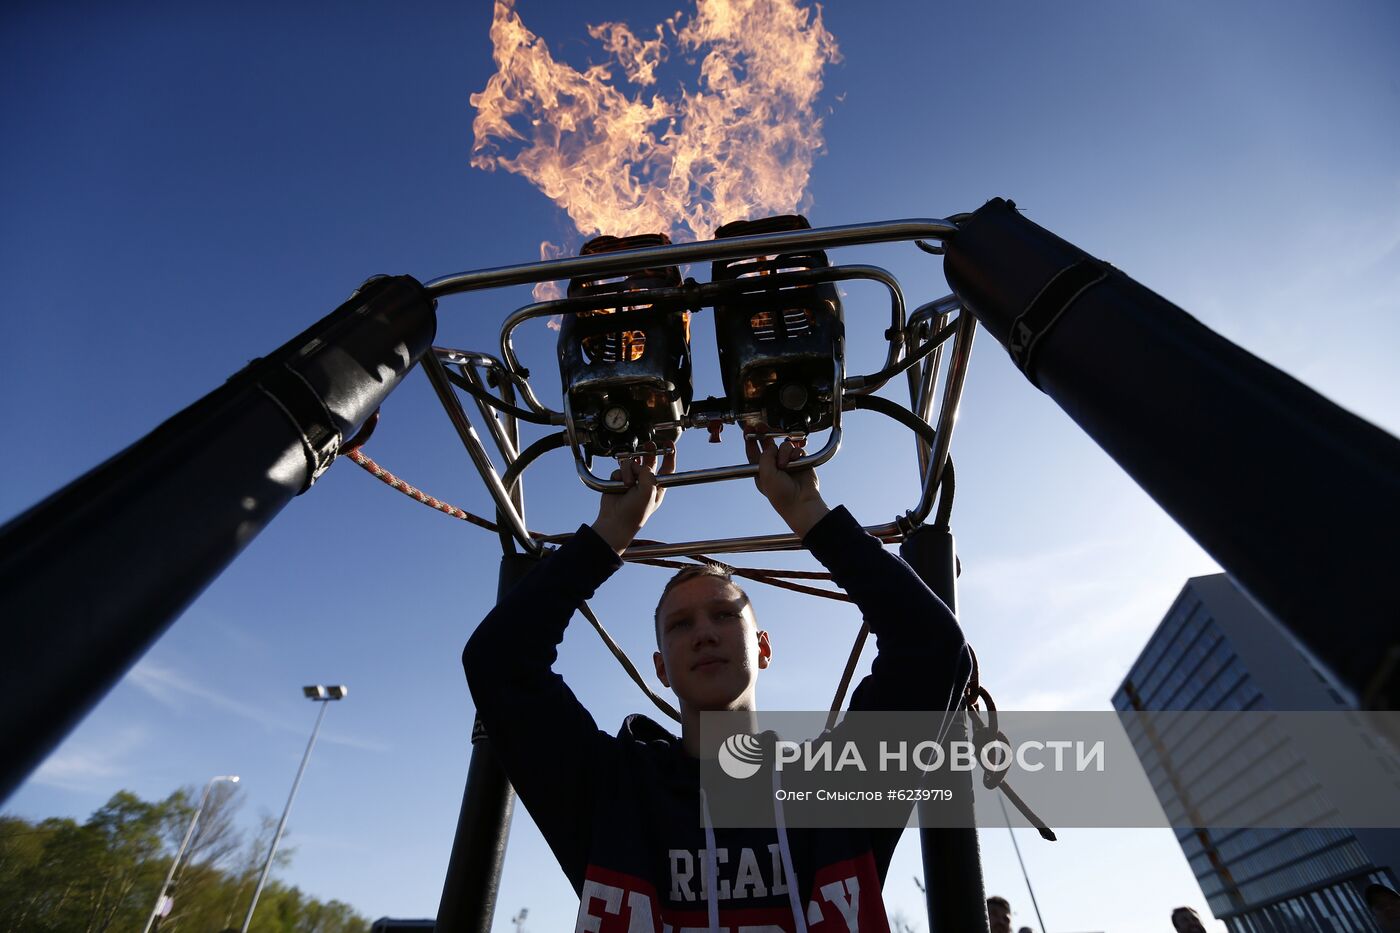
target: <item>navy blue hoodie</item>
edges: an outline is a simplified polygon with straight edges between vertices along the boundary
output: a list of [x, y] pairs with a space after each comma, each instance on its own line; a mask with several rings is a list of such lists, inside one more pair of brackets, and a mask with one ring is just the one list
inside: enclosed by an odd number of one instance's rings
[[[700, 821], [699, 762], [685, 753], [679, 738], [640, 713], [628, 717], [615, 737], [603, 731], [552, 667], [566, 627], [575, 611], [622, 563], [613, 550], [586, 524], [573, 538], [540, 562], [485, 618], [466, 646], [462, 659], [477, 712], [516, 790], [580, 898], [577, 930], [601, 933], [681, 933], [688, 930], [730, 930], [734, 933], [889, 931], [881, 889], [901, 829], [712, 829]], [[945, 710], [954, 705], [966, 682], [970, 664], [956, 619], [909, 567], [862, 528], [844, 507], [837, 507], [810, 529], [802, 542], [856, 602], [875, 637], [878, 655], [850, 698], [852, 710]]]

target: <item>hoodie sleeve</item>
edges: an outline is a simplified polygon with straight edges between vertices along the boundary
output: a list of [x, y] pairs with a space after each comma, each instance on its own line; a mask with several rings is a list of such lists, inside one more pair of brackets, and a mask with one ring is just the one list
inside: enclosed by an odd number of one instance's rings
[[[880, 541], [866, 532], [844, 506], [839, 506], [817, 523], [803, 539], [803, 544], [832, 572], [833, 580], [851, 596], [876, 639], [877, 653], [868, 674], [852, 692], [850, 710], [954, 710], [970, 674], [971, 663], [962, 632], [953, 614], [903, 559], [888, 551]], [[870, 842], [881, 881], [885, 878], [895, 848], [903, 832], [902, 828], [871, 828]]]
[[487, 615], [464, 647], [463, 664], [477, 712], [512, 784], [577, 891], [582, 883], [592, 836], [592, 792], [601, 771], [609, 767], [617, 752], [617, 739], [603, 732], [560, 675], [551, 670], [567, 625], [575, 611], [623, 562], [590, 526], [583, 525], [575, 536], [539, 563]]
[[852, 692], [851, 710], [943, 710], [953, 708], [965, 685], [970, 670], [963, 635], [955, 617], [910, 566], [862, 528], [845, 506], [839, 506], [822, 518], [805, 536], [802, 543], [832, 574], [834, 582], [849, 594], [876, 638], [877, 654], [869, 673]]

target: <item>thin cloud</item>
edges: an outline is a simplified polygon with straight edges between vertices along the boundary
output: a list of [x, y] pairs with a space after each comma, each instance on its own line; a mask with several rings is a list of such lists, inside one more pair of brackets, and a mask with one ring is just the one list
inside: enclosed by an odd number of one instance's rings
[[[127, 680], [147, 694], [170, 709], [182, 712], [188, 710], [188, 698], [194, 698], [223, 711], [255, 723], [270, 731], [300, 734], [305, 732], [305, 724], [290, 722], [255, 706], [203, 685], [172, 668], [144, 659], [128, 675]], [[382, 753], [389, 751], [389, 747], [379, 742], [332, 732], [322, 732], [319, 741], [369, 752]]]
[[149, 733], [144, 727], [130, 726], [73, 747], [65, 747], [48, 757], [30, 779], [35, 783], [68, 791], [89, 792], [108, 787], [113, 783], [113, 779], [131, 772], [131, 759], [148, 744]]
[[1065, 689], [1037, 689], [1025, 692], [1016, 690], [1014, 683], [1010, 689], [998, 692], [998, 704], [1006, 709], [1021, 711], [1055, 711], [1088, 709], [1102, 707], [1105, 703], [1103, 692], [1097, 684], [1081, 684]]
[[374, 753], [387, 753], [391, 746], [369, 739], [360, 738], [332, 732], [322, 732], [319, 741], [324, 741], [328, 743]]
[[194, 697], [215, 707], [250, 720], [270, 729], [280, 729], [286, 725], [279, 720], [252, 706], [195, 682], [172, 668], [143, 660], [128, 674], [128, 680], [152, 697], [172, 709], [182, 710], [188, 708], [184, 698]]
[[1003, 668], [985, 680], [1003, 708], [1021, 710], [1107, 708], [1111, 693], [1187, 578], [1216, 570], [1208, 559], [1185, 537], [1172, 535], [1129, 540], [1114, 536], [1049, 551], [978, 560], [976, 573], [965, 576], [963, 605], [990, 623], [995, 619], [1014, 633], [1021, 647], [1002, 655]]
[[1003, 611], [1034, 610], [1039, 614], [1059, 614], [1067, 610], [1091, 604], [1109, 587], [1101, 575], [1087, 576], [1081, 571], [1084, 566], [1101, 566], [1106, 558], [1111, 558], [1119, 542], [1102, 540], [1082, 542], [1071, 546], [1002, 557], [979, 557], [975, 569], [959, 581], [965, 598], [976, 597]]

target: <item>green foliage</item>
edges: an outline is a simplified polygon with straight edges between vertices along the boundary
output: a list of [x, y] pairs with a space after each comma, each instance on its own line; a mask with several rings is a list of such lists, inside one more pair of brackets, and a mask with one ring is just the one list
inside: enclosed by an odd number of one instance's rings
[[[75, 820], [51, 818], [36, 823], [0, 815], [0, 933], [97, 933], [142, 930], [198, 803], [197, 792], [183, 788], [161, 802], [148, 802], [127, 791], [120, 791], [80, 825]], [[245, 846], [232, 819], [239, 802], [232, 785], [215, 784], [170, 890], [175, 909], [154, 928], [162, 933], [212, 933], [241, 926], [271, 837], [270, 820]], [[367, 933], [368, 921], [338, 900], [323, 903], [271, 878], [262, 893], [249, 933]], [[285, 868], [292, 850], [280, 847], [275, 865]]]

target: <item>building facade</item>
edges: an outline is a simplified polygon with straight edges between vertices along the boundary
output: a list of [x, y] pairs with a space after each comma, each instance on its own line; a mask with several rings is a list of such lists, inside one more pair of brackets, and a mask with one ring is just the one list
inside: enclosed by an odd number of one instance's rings
[[[1293, 639], [1240, 592], [1224, 574], [1190, 579], [1112, 698], [1119, 711], [1348, 710], [1345, 699]], [[1269, 933], [1378, 931], [1361, 895], [1371, 882], [1395, 888], [1400, 865], [1400, 830], [1296, 829], [1176, 829], [1177, 838], [1214, 915], [1234, 933]], [[1286, 780], [1291, 801], [1321, 814], [1329, 813], [1328, 795], [1281, 733], [1259, 737], [1268, 748], [1269, 768], [1259, 769], [1227, 743], [1211, 741], [1186, 728], [1173, 730], [1171, 718], [1125, 718], [1125, 726], [1163, 808], [1175, 826], [1187, 826], [1218, 807], [1222, 798], [1277, 792], [1279, 783]]]

